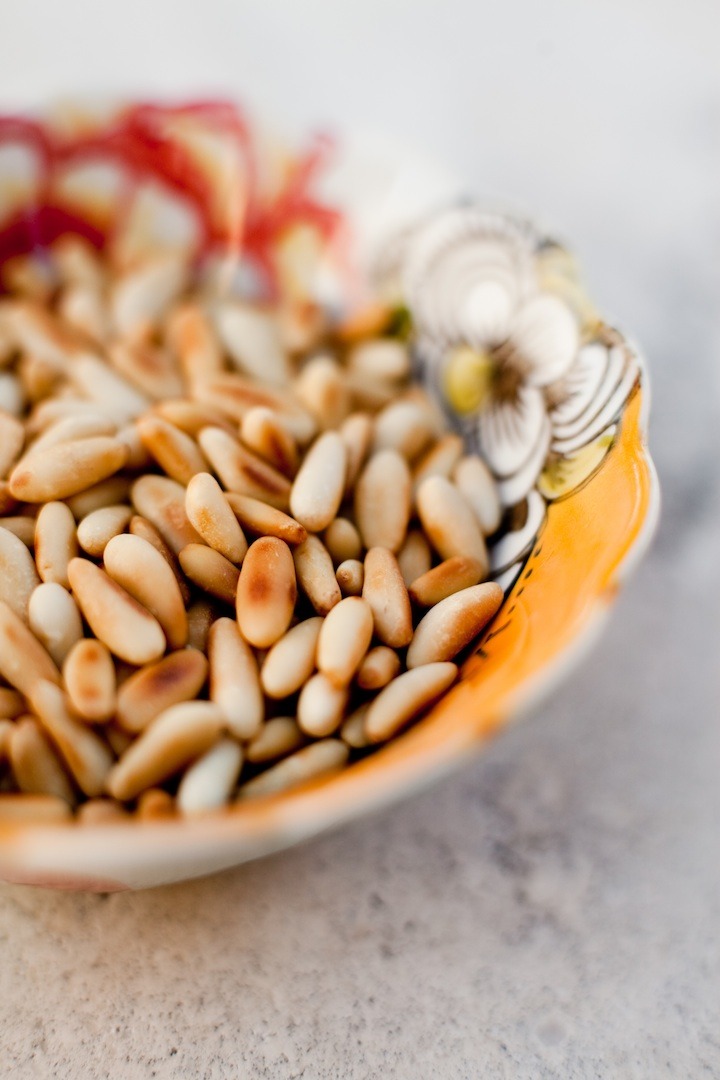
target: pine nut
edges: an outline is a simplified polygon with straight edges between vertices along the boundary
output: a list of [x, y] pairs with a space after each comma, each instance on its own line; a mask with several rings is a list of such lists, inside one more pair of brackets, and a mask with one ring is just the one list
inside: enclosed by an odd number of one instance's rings
[[198, 439], [201, 449], [225, 487], [229, 491], [253, 497], [269, 503], [281, 510], [287, 509], [290, 490], [290, 483], [288, 479], [262, 459], [242, 446], [223, 429], [216, 427], [206, 427], [200, 432]]
[[345, 486], [346, 458], [345, 444], [337, 432], [329, 431], [319, 436], [306, 455], [293, 484], [290, 496], [290, 508], [294, 518], [309, 531], [318, 532], [326, 528], [335, 517], [341, 502]]
[[0, 687], [0, 718], [5, 719], [14, 719], [22, 714], [26, 709], [23, 697], [16, 691], [4, 687]]
[[135, 733], [142, 731], [160, 714], [172, 706], [191, 700], [197, 696], [205, 683], [208, 671], [208, 661], [203, 653], [193, 648], [171, 653], [156, 663], [144, 667], [132, 675], [120, 686], [117, 696], [117, 719], [125, 731]]
[[25, 434], [23, 424], [9, 413], [0, 411], [0, 477], [5, 478], [21, 453], [24, 444]]
[[300, 622], [285, 633], [271, 648], [266, 656], [261, 669], [261, 681], [263, 689], [269, 697], [277, 699], [288, 697], [298, 691], [314, 672], [318, 639], [323, 621], [320, 617], [314, 617]]
[[411, 530], [397, 556], [399, 566], [404, 580], [407, 586], [430, 570], [432, 565], [432, 554], [428, 543], [423, 533], [418, 530]]
[[221, 710], [211, 702], [192, 701], [172, 706], [157, 717], [129, 747], [107, 776], [106, 791], [121, 802], [134, 798], [146, 789], [163, 781], [203, 754], [218, 741], [222, 731], [224, 720]]
[[298, 582], [318, 614], [325, 615], [341, 600], [341, 593], [335, 575], [331, 558], [325, 547], [317, 536], [311, 535], [293, 550], [293, 555]]
[[341, 563], [338, 567], [336, 573], [336, 579], [344, 596], [358, 596], [362, 594], [364, 582], [364, 565], [358, 560], [352, 558]]
[[322, 429], [337, 428], [350, 411], [350, 396], [343, 373], [336, 361], [328, 356], [318, 356], [308, 362], [295, 382], [295, 392]]
[[475, 454], [463, 458], [456, 464], [453, 475], [454, 482], [476, 515], [484, 535], [489, 536], [499, 528], [502, 512], [497, 487], [489, 470], [483, 461]]
[[297, 597], [297, 588], [294, 562], [290, 548], [283, 541], [273, 537], [264, 537], [255, 541], [249, 548], [241, 569], [237, 589], [237, 619], [240, 630], [247, 641], [259, 648], [268, 648], [281, 638], [291, 623]]
[[434, 436], [434, 426], [426, 410], [413, 401], [399, 401], [386, 406], [377, 416], [375, 422], [374, 446], [375, 452], [386, 449], [395, 450], [410, 462], [417, 458]]
[[410, 516], [411, 502], [411, 476], [405, 459], [394, 450], [382, 450], [372, 455], [359, 477], [355, 494], [355, 517], [366, 548], [385, 547], [395, 552], [400, 549], [404, 541]]
[[103, 298], [97, 289], [80, 283], [67, 285], [58, 301], [57, 307], [58, 313], [65, 324], [89, 338], [98, 346], [106, 342], [110, 331], [109, 319]]
[[241, 370], [263, 381], [283, 385], [289, 380], [288, 363], [282, 345], [277, 320], [271, 313], [262, 311], [245, 304], [234, 302], [219, 303], [214, 312], [215, 325], [220, 338], [235, 365]]
[[355, 525], [346, 518], [338, 517], [325, 529], [323, 540], [334, 562], [339, 564], [347, 560], [356, 560], [360, 558], [362, 551], [362, 541]]
[[81, 639], [74, 644], [65, 658], [62, 670], [63, 678], [70, 703], [75, 713], [84, 720], [93, 723], [106, 723], [114, 717], [116, 706], [116, 679], [115, 670], [110, 653], [102, 642], [92, 639]]
[[129, 815], [123, 805], [115, 800], [100, 797], [89, 799], [78, 808], [76, 819], [79, 825], [88, 826], [111, 824], [121, 824], [129, 819]]
[[254, 764], [265, 763], [287, 755], [296, 750], [304, 744], [305, 737], [293, 717], [275, 717], [264, 724], [258, 733], [248, 744], [245, 750], [245, 756], [248, 761]]
[[321, 738], [331, 734], [339, 727], [349, 698], [349, 692], [347, 686], [335, 686], [323, 673], [317, 673], [310, 678], [301, 689], [297, 705], [297, 720], [302, 732], [316, 738]]
[[180, 398], [171, 400], [165, 400], [156, 404], [153, 409], [153, 414], [159, 416], [196, 440], [202, 429], [206, 427], [219, 427], [231, 435], [235, 435], [235, 427], [222, 412], [211, 406], [186, 398]]
[[66, 499], [66, 503], [76, 520], [81, 520], [94, 511], [113, 505], [119, 504], [127, 500], [130, 491], [131, 483], [127, 477], [114, 476], [110, 478], [92, 486], [80, 493]]
[[238, 564], [242, 562], [248, 547], [246, 539], [235, 515], [215, 478], [205, 472], [200, 472], [191, 479], [187, 488], [185, 500], [186, 513], [191, 524], [206, 543], [232, 562]]
[[9, 530], [0, 527], [0, 599], [6, 602], [21, 619], [28, 621], [28, 605], [31, 594], [40, 582], [33, 557], [23, 542]]
[[150, 788], [142, 793], [138, 798], [136, 811], [138, 818], [142, 821], [149, 821], [166, 820], [175, 816], [176, 811], [174, 798], [166, 790], [159, 788]]
[[54, 683], [60, 683], [60, 674], [52, 658], [25, 624], [5, 602], [0, 601], [0, 673], [7, 682], [26, 697], [32, 692], [34, 686], [41, 680], [48, 680]]
[[67, 708], [62, 690], [51, 682], [39, 681], [33, 688], [30, 698], [33, 708], [46, 732], [58, 750], [80, 789], [89, 797], [101, 794], [113, 760], [111, 752], [103, 741], [85, 724], [72, 717]]
[[240, 746], [229, 739], [223, 739], [212, 747], [187, 770], [180, 783], [177, 795], [177, 805], [182, 814], [189, 816], [218, 809], [227, 803], [236, 784], [242, 766], [243, 756]]
[[234, 374], [229, 374], [216, 377], [194, 388], [193, 395], [197, 400], [216, 409], [239, 424], [249, 409], [260, 406], [270, 408], [281, 416], [286, 426], [300, 445], [304, 445], [312, 439], [316, 432], [317, 425], [310, 413], [301, 406], [297, 400], [286, 391], [258, 383]]
[[264, 704], [257, 662], [253, 653], [242, 637], [235, 620], [228, 618], [219, 618], [210, 627], [208, 639], [209, 680], [209, 697], [220, 709], [230, 732], [239, 739], [245, 740], [253, 738], [261, 727], [264, 717]]
[[220, 616], [213, 603], [206, 599], [196, 600], [187, 610], [188, 622], [188, 646], [201, 652], [205, 652], [209, 630], [213, 622]]
[[346, 482], [345, 495], [349, 495], [353, 490], [359, 474], [366, 460], [372, 442], [374, 426], [373, 420], [366, 412], [358, 412], [350, 415], [343, 423], [340, 429], [340, 434], [345, 444], [347, 453]]
[[80, 546], [88, 554], [95, 558], [100, 558], [110, 540], [114, 537], [123, 533], [132, 517], [132, 509], [124, 504], [101, 508], [90, 513], [79, 522], [77, 529], [77, 536]]
[[146, 415], [135, 422], [141, 441], [146, 449], [169, 477], [186, 486], [193, 476], [206, 470], [207, 464], [195, 441], [182, 431], [158, 416]]
[[16, 822], [24, 824], [36, 823], [41, 824], [60, 824], [71, 818], [71, 810], [66, 801], [55, 796], [45, 795], [11, 794], [4, 793], [0, 795], [0, 822]]
[[167, 321], [167, 339], [170, 346], [179, 358], [181, 368], [186, 383], [191, 388], [222, 372], [224, 366], [222, 352], [209, 321], [200, 307], [192, 302], [186, 302], [172, 311]]
[[183, 382], [175, 367], [174, 359], [164, 350], [142, 342], [126, 341], [119, 340], [113, 343], [107, 350], [107, 357], [115, 370], [143, 394], [152, 400], [160, 400], [180, 395], [183, 391]]
[[398, 382], [410, 376], [410, 359], [407, 346], [397, 340], [376, 338], [356, 344], [349, 352], [348, 361], [349, 368], [361, 378], [369, 380], [384, 380]]
[[443, 476], [449, 480], [464, 451], [464, 444], [460, 435], [448, 434], [440, 438], [419, 460], [414, 466], [413, 475], [413, 481], [416, 490], [423, 481], [431, 476]]
[[180, 484], [166, 477], [147, 475], [138, 479], [132, 487], [131, 496], [132, 502], [138, 514], [149, 520], [176, 555], [189, 544], [197, 543], [200, 539], [188, 520], [185, 509], [185, 490]]
[[435, 701], [456, 680], [457, 666], [451, 663], [432, 663], [412, 671], [408, 671], [400, 675], [385, 687], [371, 703], [365, 718], [365, 734], [372, 743], [385, 741], [397, 733], [422, 711]]
[[239, 573], [238, 569], [222, 555], [213, 549], [202, 544], [189, 544], [179, 552], [179, 559], [183, 572], [196, 586], [230, 606], [235, 604]]
[[106, 546], [104, 554], [104, 565], [107, 575], [156, 618], [171, 649], [183, 648], [187, 640], [187, 617], [182, 596], [171, 568], [160, 553], [149, 543], [137, 535], [125, 534], [113, 537]]
[[116, 438], [99, 436], [63, 443], [56, 447], [31, 453], [20, 460], [11, 473], [9, 483], [11, 492], [16, 498], [28, 502], [46, 502], [71, 496], [83, 491], [121, 469], [127, 460], [128, 450]]
[[36, 519], [26, 516], [6, 516], [0, 518], [0, 526], [17, 536], [29, 549], [34, 549]]
[[45, 647], [59, 669], [73, 645], [83, 637], [82, 621], [76, 602], [67, 590], [57, 583], [48, 582], [39, 584], [30, 597], [28, 608], [28, 619], [30, 628], [40, 642]]
[[407, 654], [407, 667], [412, 668], [443, 660], [451, 660], [478, 635], [485, 625], [494, 617], [503, 599], [503, 590], [495, 582], [485, 582], [457, 592], [436, 604], [418, 624]]
[[341, 769], [347, 762], [349, 754], [348, 748], [338, 739], [323, 739], [308, 746], [287, 757], [261, 774], [241, 786], [238, 795], [239, 799], [277, 794], [281, 792], [329, 775]]
[[415, 579], [409, 587], [409, 595], [414, 602], [425, 607], [431, 607], [453, 594], [476, 585], [483, 580], [485, 567], [474, 558], [462, 556], [453, 556]]
[[110, 291], [110, 311], [115, 330], [121, 335], [135, 336], [149, 325], [156, 323], [185, 286], [187, 275], [187, 268], [181, 260], [174, 256], [161, 256], [149, 260], [127, 272], [115, 280]]
[[225, 497], [233, 512], [244, 528], [257, 534], [275, 536], [291, 545], [302, 544], [307, 538], [307, 530], [293, 518], [267, 503], [244, 495], [227, 492]]
[[375, 547], [368, 551], [365, 558], [364, 573], [363, 597], [369, 604], [373, 612], [375, 632], [380, 641], [393, 648], [401, 648], [410, 643], [413, 631], [410, 601], [396, 558], [392, 552], [385, 548]]
[[24, 716], [14, 725], [9, 744], [9, 758], [15, 781], [22, 792], [29, 794], [40, 794], [53, 795], [73, 806], [75, 799], [73, 789], [63, 766], [47, 737], [38, 723], [32, 716]]
[[286, 476], [294, 476], [298, 468], [299, 456], [297, 444], [276, 413], [265, 407], [255, 407], [246, 413], [241, 423], [240, 434], [243, 443], [267, 462]]
[[165, 636], [157, 619], [132, 597], [105, 572], [87, 560], [77, 558], [70, 561], [68, 568], [69, 581], [77, 602], [94, 635], [104, 643], [115, 655], [131, 664], [141, 665], [158, 659], [165, 652], [166, 643]]
[[368, 702], [354, 711], [343, 723], [340, 729], [340, 737], [347, 746], [353, 749], [366, 749], [370, 744], [365, 731], [365, 719], [369, 706]]
[[184, 601], [187, 605], [190, 598], [190, 592], [181, 570], [176, 556], [167, 544], [155, 526], [141, 515], [135, 515], [130, 520], [129, 529], [130, 533], [147, 541], [161, 554], [172, 570]]
[[376, 646], [366, 654], [358, 670], [356, 680], [358, 686], [365, 690], [377, 690], [388, 684], [400, 671], [400, 659], [395, 651], [385, 646]]
[[373, 613], [368, 603], [360, 597], [348, 597], [335, 606], [327, 615], [320, 632], [317, 650], [317, 667], [335, 687], [346, 687], [352, 680], [370, 645], [374, 628]]
[[134, 419], [146, 410], [150, 403], [149, 398], [140, 392], [97, 357], [89, 354], [84, 354], [73, 360], [68, 370], [68, 375], [81, 396], [86, 398], [120, 424]]
[[457, 555], [473, 557], [481, 563], [487, 574], [488, 560], [484, 539], [474, 514], [467, 502], [455, 486], [444, 477], [431, 476], [420, 485], [417, 492], [417, 508], [426, 536], [444, 560]]

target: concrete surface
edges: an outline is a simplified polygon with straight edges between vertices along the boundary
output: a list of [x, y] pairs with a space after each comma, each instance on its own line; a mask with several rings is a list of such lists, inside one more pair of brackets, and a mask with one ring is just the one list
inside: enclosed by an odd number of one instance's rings
[[45, 4], [28, 0], [4, 13], [0, 53], [6, 102], [81, 87], [236, 88], [297, 121], [320, 117], [401, 131], [459, 167], [477, 191], [516, 198], [574, 240], [599, 303], [643, 342], [654, 376], [653, 444], [664, 489], [664, 519], [654, 550], [618, 606], [610, 630], [585, 666], [547, 704], [457, 775], [401, 806], [278, 857], [198, 883], [106, 898], [0, 888], [0, 1073], [15, 1077], [365, 1078], [691, 1078], [720, 1076], [720, 696], [716, 673], [719, 635], [720, 287], [720, 81], [714, 71], [720, 27], [716, 4], [636, 1], [483, 4], [406, 2], [202, 3]]

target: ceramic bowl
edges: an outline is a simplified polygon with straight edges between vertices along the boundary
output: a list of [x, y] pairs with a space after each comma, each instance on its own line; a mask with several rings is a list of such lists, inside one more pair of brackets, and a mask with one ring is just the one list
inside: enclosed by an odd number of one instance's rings
[[505, 513], [491, 550], [493, 573], [506, 591], [503, 607], [463, 665], [459, 682], [424, 718], [390, 744], [334, 775], [285, 794], [245, 802], [200, 819], [101, 825], [0, 823], [0, 878], [54, 887], [107, 891], [151, 886], [210, 873], [283, 848], [423, 787], [458, 765], [565, 676], [593, 642], [624, 579], [648, 546], [659, 508], [658, 485], [646, 445], [648, 377], [635, 348], [592, 308], [566, 250], [531, 224], [469, 204], [442, 171], [373, 149], [319, 139], [299, 153], [257, 132], [231, 103], [203, 102], [179, 106], [138, 103], [102, 110], [66, 106], [47, 118], [0, 116], [0, 266], [17, 254], [41, 250], [64, 232], [75, 232], [129, 260], [149, 247], [186, 248], [229, 290], [264, 296], [280, 286], [295, 298], [298, 311], [318, 303], [350, 334], [360, 326], [411, 325], [417, 375], [435, 394], [469, 444], [482, 452], [497, 475]]

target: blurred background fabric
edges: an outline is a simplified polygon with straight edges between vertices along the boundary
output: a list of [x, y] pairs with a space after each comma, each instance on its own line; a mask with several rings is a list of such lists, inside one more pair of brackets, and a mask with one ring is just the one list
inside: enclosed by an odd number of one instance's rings
[[12, 1076], [386, 1077], [720, 1077], [720, 686], [716, 672], [720, 630], [720, 12], [715, 0], [563, 0], [494, 2], [406, 0], [262, 0], [125, 0], [121, 3], [26, 1], [2, 7], [0, 105], [5, 110], [79, 93], [140, 93], [187, 97], [199, 91], [235, 95], [292, 132], [316, 127], [382, 132], [448, 164], [475, 194], [526, 210], [571, 243], [597, 306], [642, 344], [654, 383], [651, 443], [663, 487], [663, 517], [654, 548], [619, 603], [601, 643], [580, 670], [540, 708], [459, 773], [419, 797], [281, 856], [190, 885], [104, 898], [47, 893], [8, 886], [0, 888], [0, 1014], [4, 1059]]

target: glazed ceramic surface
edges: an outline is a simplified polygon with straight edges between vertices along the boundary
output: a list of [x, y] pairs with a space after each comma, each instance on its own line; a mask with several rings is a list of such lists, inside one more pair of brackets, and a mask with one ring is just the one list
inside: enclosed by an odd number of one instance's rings
[[443, 176], [400, 164], [372, 165], [321, 138], [299, 154], [256, 132], [232, 104], [206, 102], [172, 107], [141, 103], [103, 111], [64, 107], [51, 118], [0, 117], [0, 265], [17, 254], [37, 254], [64, 232], [77, 232], [118, 259], [128, 261], [158, 249], [188, 251], [211, 288], [258, 298], [288, 295], [298, 312], [319, 304], [346, 335], [366, 328], [410, 337], [418, 378], [429, 388], [467, 443], [484, 457], [498, 484], [503, 517], [491, 545], [492, 573], [506, 591], [504, 604], [462, 668], [461, 680], [419, 723], [389, 745], [334, 776], [287, 794], [244, 802], [206, 818], [92, 826], [0, 823], [0, 877], [57, 887], [107, 890], [142, 887], [204, 874], [277, 850], [418, 788], [456, 765], [566, 673], [598, 631], [619, 586], [648, 543], [658, 512], [657, 482], [644, 440], [649, 395], [645, 370], [635, 348], [592, 307], [566, 249], [528, 223], [468, 204]]

